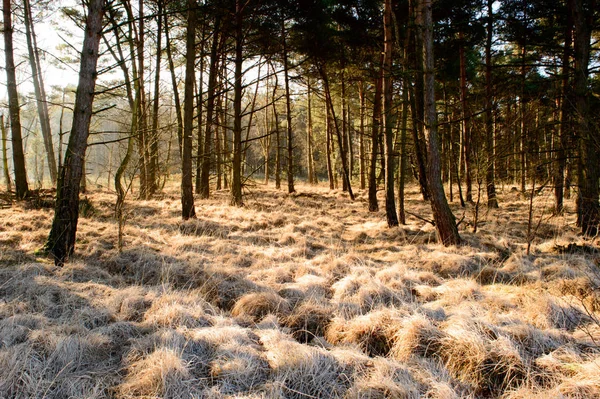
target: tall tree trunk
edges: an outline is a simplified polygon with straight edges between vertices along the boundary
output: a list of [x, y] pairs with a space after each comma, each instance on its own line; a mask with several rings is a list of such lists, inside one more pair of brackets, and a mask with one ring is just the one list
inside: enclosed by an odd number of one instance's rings
[[365, 151], [365, 144], [364, 140], [365, 130], [365, 102], [364, 81], [360, 80], [359, 85], [360, 112], [359, 151], [359, 165], [360, 183], [360, 187], [363, 191], [366, 187], [366, 174]]
[[375, 212], [379, 210], [377, 195], [377, 178], [376, 174], [377, 162], [377, 157], [379, 146], [379, 133], [381, 121], [380, 122], [381, 114], [381, 101], [382, 81], [381, 77], [376, 77], [375, 90], [373, 102], [372, 127], [371, 142], [372, 142], [369, 167], [368, 190], [368, 208], [370, 212]]
[[487, 0], [487, 34], [485, 50], [486, 58], [486, 108], [485, 117], [486, 135], [485, 140], [486, 146], [486, 151], [488, 158], [486, 171], [487, 203], [488, 208], [498, 208], [498, 201], [496, 196], [494, 158], [495, 160], [493, 113], [493, 99], [492, 74], [492, 65], [491, 52], [493, 33], [493, 0]]
[[60, 266], [66, 261], [74, 251], [79, 209], [79, 194], [91, 117], [97, 71], [97, 62], [99, 55], [99, 44], [102, 31], [105, 0], [89, 0], [86, 25], [80, 64], [79, 80], [74, 107], [72, 127], [64, 164], [58, 180], [55, 213], [50, 233], [45, 247], [54, 257], [55, 264]]
[[145, 56], [144, 52], [145, 40], [145, 16], [144, 18], [143, 0], [138, 0], [138, 23], [137, 46], [136, 51], [138, 66], [139, 95], [138, 116], [139, 120], [138, 125], [139, 130], [137, 135], [138, 141], [138, 151], [140, 159], [140, 189], [139, 196], [143, 199], [148, 199], [151, 195], [150, 159], [149, 142], [149, 137], [147, 125], [146, 104], [144, 67]]
[[293, 147], [293, 131], [291, 109], [291, 102], [289, 78], [289, 69], [288, 50], [286, 36], [285, 21], [283, 18], [281, 22], [282, 26], [282, 43], [283, 47], [282, 51], [284, 72], [286, 107], [287, 131], [287, 173], [288, 193], [293, 193], [296, 191], [294, 185]]
[[577, 212], [582, 234], [595, 237], [598, 233], [598, 225], [600, 221], [600, 210], [599, 201], [600, 189], [599, 185], [600, 171], [600, 142], [590, 123], [589, 90], [589, 62], [590, 58], [592, 25], [596, 4], [596, 0], [573, 0], [572, 8], [574, 27], [574, 50], [575, 70], [573, 84], [574, 88], [575, 110], [580, 155], [578, 176], [579, 180], [579, 194]]
[[232, 175], [231, 192], [231, 205], [236, 206], [243, 206], [242, 188], [241, 163], [242, 150], [241, 146], [242, 124], [242, 86], [243, 42], [244, 39], [242, 26], [243, 20], [243, 7], [240, 0], [236, 0], [235, 5], [235, 60], [234, 83], [234, 98], [233, 102], [234, 110], [233, 143]]
[[275, 181], [276, 189], [280, 189], [281, 185], [281, 149], [279, 121], [279, 117], [277, 109], [276, 100], [276, 94], [278, 86], [278, 76], [273, 65], [271, 65], [273, 73], [275, 78], [275, 82], [273, 90], [273, 104], [274, 126], [276, 137], [276, 143], [275, 166]]
[[[341, 160], [347, 159], [347, 157], [343, 145], [343, 139], [336, 119], [335, 112], [333, 105], [329, 83], [326, 71], [324, 66], [320, 64], [319, 71], [321, 76], [323, 80], [324, 85], [326, 105], [328, 105], [330, 110], [333, 121], [336, 134], [338, 140], [338, 144]], [[343, 176], [346, 182], [350, 198], [354, 201], [355, 198], [351, 186], [350, 177], [347, 163], [342, 162]]]
[[162, 0], [157, 0], [157, 17], [156, 50], [154, 86], [154, 96], [152, 116], [152, 127], [150, 133], [150, 165], [149, 180], [150, 178], [149, 194], [152, 195], [158, 190], [159, 158], [159, 142], [158, 119], [160, 96], [160, 80], [162, 44], [162, 20], [161, 16], [162, 12]]
[[[342, 127], [343, 147], [344, 151], [342, 152], [347, 155], [341, 159], [341, 161], [347, 169], [349, 164], [348, 162], [349, 144], [348, 129], [346, 107], [346, 84], [344, 70], [345, 67], [342, 63], [341, 70], [341, 107]], [[343, 192], [348, 190], [346, 179], [343, 179], [342, 186]]]
[[397, 226], [399, 223], [396, 211], [394, 186], [395, 164], [395, 160], [393, 146], [394, 137], [393, 128], [395, 124], [394, 117], [392, 110], [392, 98], [393, 94], [392, 79], [392, 47], [393, 45], [392, 36], [391, 13], [392, 15], [391, 0], [385, 0], [384, 9], [384, 51], [383, 74], [384, 121], [385, 154], [386, 164], [385, 177], [386, 199], [386, 216], [388, 227]]
[[164, 27], [166, 43], [166, 50], [170, 74], [174, 100], [177, 123], [177, 131], [179, 154], [182, 155], [183, 131], [184, 127], [181, 104], [180, 99], [174, 63], [171, 48], [171, 41], [169, 35], [168, 13], [164, 13]]
[[9, 116], [11, 127], [13, 162], [15, 177], [15, 185], [16, 195], [18, 199], [24, 199], [28, 194], [29, 189], [28, 187], [22, 138], [20, 116], [20, 110], [16, 80], [16, 69], [14, 61], [12, 36], [13, 30], [11, 18], [11, 0], [3, 0], [4, 35], [5, 53], [5, 67], [7, 78], [7, 85]]
[[[565, 172], [567, 157], [567, 153], [566, 149], [571, 135], [571, 112], [573, 99], [570, 94], [569, 78], [570, 72], [570, 60], [573, 35], [573, 22], [572, 15], [569, 11], [567, 14], [567, 20], [564, 35], [564, 45], [562, 59], [562, 71], [560, 107], [559, 124], [559, 130], [557, 140], [555, 144], [556, 150], [556, 160], [554, 180], [555, 210], [556, 214], [562, 214], [564, 207], [564, 200]], [[572, 0], [568, 0], [570, 7], [572, 10]]]
[[307, 162], [308, 180], [309, 184], [316, 184], [317, 181], [314, 168], [313, 149], [313, 123], [312, 119], [311, 88], [312, 90], [310, 78], [308, 78], [307, 83], [307, 136], [306, 140], [307, 152]]
[[328, 175], [329, 189], [332, 190], [335, 188], [332, 158], [332, 153], [331, 146], [332, 148], [331, 117], [330, 112], [328, 107], [326, 103], [325, 118], [326, 142], [326, 149], [327, 171]]
[[411, 17], [414, 21], [415, 27], [413, 37], [410, 43], [411, 51], [411, 55], [410, 60], [415, 72], [414, 87], [410, 86], [413, 144], [416, 162], [417, 162], [417, 177], [419, 184], [421, 193], [424, 201], [430, 200], [427, 171], [427, 155], [421, 144], [424, 140], [424, 91], [422, 75], [423, 61], [423, 47], [422, 14], [419, 10], [419, 0], [409, 0], [411, 12]]
[[434, 69], [433, 40], [432, 0], [422, 0], [423, 24], [423, 47], [424, 57], [423, 68], [424, 72], [425, 116], [425, 135], [428, 152], [428, 178], [433, 216], [440, 241], [446, 246], [460, 244], [461, 240], [454, 216], [450, 209], [445, 196], [441, 178], [441, 160], [439, 146], [439, 140], [437, 128], [435, 96], [434, 89], [435, 84]]
[[[407, 156], [406, 151], [406, 133], [407, 129], [409, 100], [408, 97], [408, 91], [407, 87], [409, 83], [407, 81], [407, 76], [405, 73], [402, 92], [402, 107], [400, 141], [400, 149], [399, 147], [400, 157], [398, 187], [398, 213], [399, 221], [402, 225], [406, 225], [405, 204], [405, 186], [406, 164], [406, 160]], [[406, 51], [405, 53], [405, 60], [406, 58]]]
[[222, 39], [220, 32], [220, 23], [221, 19], [218, 13], [215, 19], [211, 47], [208, 84], [206, 112], [206, 122], [204, 138], [204, 147], [202, 161], [200, 183], [197, 190], [202, 198], [209, 198], [210, 194], [210, 172], [212, 148], [213, 132], [215, 130], [214, 113], [216, 93], [220, 54], [219, 53], [220, 42]]
[[3, 114], [0, 114], [0, 127], [2, 135], [2, 157], [4, 176], [5, 183], [7, 192], [10, 192], [12, 189], [11, 179], [8, 167], [7, 144], [7, 136], [5, 123]]
[[36, 39], [29, 0], [24, 0], [24, 18], [26, 33], [28, 51], [31, 69], [39, 119], [50, 173], [52, 184], [56, 185], [58, 172], [52, 139], [52, 135], [50, 125], [50, 121], [43, 79], [41, 72]]
[[181, 186], [182, 218], [185, 220], [196, 217], [194, 202], [192, 182], [192, 142], [194, 111], [195, 48], [196, 24], [197, 20], [196, 11], [197, 5], [195, 0], [188, 0], [186, 43], [186, 59], [185, 78], [184, 101], [184, 126], [182, 148], [182, 167]]
[[[460, 149], [462, 162], [458, 165], [458, 183], [460, 186], [460, 170], [462, 166], [461, 164], [464, 164], [464, 169], [466, 189], [466, 202], [473, 202], [472, 189], [471, 155], [471, 140], [470, 117], [467, 105], [467, 88], [465, 51], [464, 44], [462, 41], [459, 49], [460, 67], [460, 92], [462, 117], [461, 130], [461, 147]], [[464, 34], [460, 32], [460, 39], [464, 41]]]

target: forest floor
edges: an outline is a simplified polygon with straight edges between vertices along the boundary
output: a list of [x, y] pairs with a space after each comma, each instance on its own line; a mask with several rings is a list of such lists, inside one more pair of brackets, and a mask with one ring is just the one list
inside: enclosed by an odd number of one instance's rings
[[[529, 200], [507, 188], [499, 193], [500, 209], [489, 212], [481, 205], [477, 233], [473, 233], [474, 206], [464, 209], [453, 202], [465, 246], [446, 248], [436, 242], [434, 226], [411, 215], [407, 225], [388, 229], [383, 212], [368, 213], [364, 191], [352, 203], [342, 191], [300, 185], [295, 196], [258, 184], [249, 190], [244, 208], [229, 207], [227, 191], [216, 192], [211, 200], [196, 200], [197, 219], [181, 222], [178, 188], [174, 187], [152, 201], [128, 201], [124, 248], [120, 254], [116, 248], [117, 228], [112, 216], [115, 193], [97, 191], [87, 194], [90, 204], [79, 221], [76, 254], [62, 269], [38, 253], [50, 229], [53, 210], [18, 204], [0, 211], [0, 398], [441, 398], [600, 398], [600, 254], [597, 245], [578, 237], [571, 201], [565, 216], [552, 217], [552, 195], [547, 191], [533, 200], [531, 253], [527, 255]], [[431, 220], [430, 206], [422, 201], [415, 186], [409, 188], [406, 208], [412, 213]]]

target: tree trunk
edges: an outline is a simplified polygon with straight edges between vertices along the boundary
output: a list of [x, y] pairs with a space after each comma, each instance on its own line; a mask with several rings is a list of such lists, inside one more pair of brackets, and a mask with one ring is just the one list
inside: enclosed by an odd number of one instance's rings
[[373, 102], [372, 127], [371, 142], [372, 140], [370, 159], [368, 185], [368, 201], [369, 205], [368, 208], [370, 212], [375, 212], [379, 210], [377, 196], [377, 178], [376, 174], [377, 162], [377, 156], [379, 147], [379, 136], [381, 112], [381, 101], [382, 81], [381, 77], [376, 77], [375, 90]]
[[288, 193], [293, 193], [296, 191], [294, 187], [294, 177], [293, 154], [293, 131], [291, 109], [291, 102], [289, 78], [289, 66], [287, 42], [286, 37], [285, 20], [282, 19], [282, 37], [283, 53], [282, 51], [283, 61], [285, 86], [286, 102], [287, 135], [287, 173]]
[[410, 97], [411, 101], [412, 129], [414, 151], [417, 164], [417, 177], [419, 184], [421, 193], [424, 201], [430, 200], [427, 171], [427, 156], [426, 151], [421, 147], [424, 140], [424, 91], [422, 75], [423, 61], [423, 49], [422, 14], [419, 9], [419, 0], [410, 0], [410, 5], [412, 10], [411, 19], [414, 19], [415, 27], [413, 37], [411, 44], [411, 63], [415, 72], [414, 85], [414, 89], [411, 85]]
[[309, 77], [307, 83], [307, 137], [306, 141], [307, 151], [307, 164], [308, 180], [309, 184], [317, 184], [317, 181], [314, 168], [313, 149], [313, 123], [312, 118], [311, 89], [311, 82]]
[[364, 141], [365, 129], [365, 101], [364, 82], [361, 80], [359, 83], [360, 114], [359, 149], [359, 165], [360, 183], [360, 187], [363, 191], [366, 187], [366, 174], [365, 151], [365, 145]]
[[441, 160], [439, 146], [439, 140], [437, 128], [435, 96], [434, 89], [435, 82], [434, 71], [433, 40], [432, 0], [422, 0], [423, 24], [423, 46], [424, 58], [423, 62], [425, 98], [424, 108], [425, 114], [425, 135], [428, 153], [428, 179], [433, 215], [440, 241], [446, 246], [460, 244], [461, 240], [458, 231], [455, 219], [447, 203], [441, 179]]
[[575, 70], [573, 83], [575, 104], [575, 123], [577, 128], [580, 156], [578, 176], [579, 180], [579, 194], [577, 212], [582, 234], [594, 237], [598, 234], [598, 225], [600, 221], [599, 197], [600, 191], [599, 183], [600, 173], [600, 145], [599, 140], [590, 123], [589, 90], [589, 66], [593, 17], [595, 9], [595, 0], [573, 0], [572, 9], [575, 35], [574, 40], [574, 50]]
[[7, 192], [10, 192], [12, 189], [11, 179], [8, 167], [7, 146], [7, 136], [5, 123], [3, 114], [0, 114], [0, 127], [2, 135], [2, 157], [4, 176], [5, 183]]
[[[341, 160], [347, 159], [347, 157], [343, 145], [343, 140], [337, 121], [333, 105], [329, 83], [326, 71], [324, 66], [320, 64], [319, 69], [319, 73], [323, 79], [325, 94], [326, 105], [328, 105], [330, 110], [333, 121], [336, 134], [338, 140], [338, 144]], [[348, 169], [348, 165], [342, 161], [343, 177], [346, 181], [349, 197], [350, 195], [351, 201], [355, 199], [351, 186], [350, 177]]]
[[[460, 186], [460, 174], [461, 164], [464, 164], [464, 169], [466, 189], [466, 202], [473, 202], [472, 189], [471, 156], [471, 139], [470, 118], [467, 106], [467, 89], [466, 70], [465, 49], [462, 41], [459, 49], [460, 67], [460, 92], [462, 117], [461, 130], [461, 147], [460, 149], [462, 162], [458, 164], [458, 181]], [[465, 37], [461, 31], [459, 34], [461, 40]]]
[[488, 208], [498, 208], [498, 203], [496, 195], [495, 182], [494, 154], [495, 150], [494, 145], [493, 106], [492, 68], [491, 52], [493, 33], [493, 0], [487, 0], [487, 15], [488, 19], [487, 24], [487, 34], [485, 51], [486, 57], [486, 108], [485, 117], [486, 135], [485, 140], [486, 146], [486, 151], [488, 158], [486, 171], [487, 203]]
[[87, 145], [95, 88], [97, 62], [99, 55], [99, 44], [103, 26], [102, 22], [105, 2], [104, 0], [89, 0], [87, 18], [80, 63], [79, 82], [77, 90], [73, 115], [73, 122], [64, 164], [58, 180], [55, 213], [51, 230], [45, 248], [54, 256], [55, 264], [61, 266], [66, 262], [74, 251], [79, 209], [79, 194]]
[[150, 166], [149, 177], [150, 181], [149, 190], [150, 190], [149, 194], [152, 195], [158, 190], [159, 158], [159, 142], [158, 119], [160, 95], [160, 80], [162, 44], [162, 20], [161, 16], [162, 12], [162, 0], [157, 0], [157, 21], [156, 44], [157, 50], [155, 62], [154, 95], [152, 118], [152, 127], [150, 133]]
[[199, 188], [197, 185], [197, 191], [203, 199], [209, 198], [210, 194], [210, 172], [212, 148], [213, 132], [215, 128], [214, 117], [215, 100], [217, 95], [216, 93], [220, 54], [219, 50], [221, 38], [220, 31], [220, 16], [218, 13], [215, 19], [211, 47], [208, 84], [206, 112], [206, 122], [204, 140], [204, 147], [202, 159], [201, 174]]
[[273, 104], [274, 125], [276, 136], [276, 143], [275, 166], [275, 181], [276, 189], [281, 189], [281, 149], [279, 121], [279, 117], [276, 104], [276, 94], [278, 86], [278, 76], [273, 65], [271, 65], [274, 74], [275, 80], [273, 91]]
[[236, 206], [243, 206], [241, 172], [241, 160], [242, 150], [241, 146], [242, 124], [242, 79], [243, 75], [242, 71], [243, 57], [243, 27], [242, 29], [243, 18], [242, 13], [243, 7], [240, 0], [236, 0], [235, 5], [235, 61], [234, 84], [234, 98], [233, 102], [234, 110], [233, 143], [232, 175], [231, 190], [231, 205]]
[[52, 184], [56, 185], [58, 172], [52, 139], [48, 109], [42, 75], [40, 69], [40, 65], [37, 46], [36, 39], [29, 0], [24, 0], [24, 18], [29, 58], [31, 68], [35, 95], [36, 97], [37, 107], [41, 130], [44, 142]]
[[148, 130], [147, 127], [146, 102], [145, 89], [144, 64], [145, 56], [144, 52], [145, 40], [145, 30], [143, 0], [138, 0], [138, 21], [137, 46], [136, 51], [138, 66], [138, 77], [139, 95], [138, 116], [139, 120], [138, 125], [139, 130], [137, 132], [140, 174], [140, 186], [139, 197], [142, 199], [148, 199], [151, 195], [150, 158]]
[[[562, 60], [562, 73], [559, 125], [559, 131], [555, 146], [557, 150], [556, 154], [554, 182], [555, 206], [555, 210], [556, 214], [562, 214], [564, 207], [564, 200], [565, 172], [567, 157], [566, 149], [571, 135], [571, 112], [573, 99], [570, 94], [569, 80], [570, 70], [570, 60], [573, 35], [573, 20], [570, 11], [567, 15], [567, 21], [564, 34], [564, 46]], [[572, 0], [569, 0], [570, 8], [572, 8]]]
[[328, 107], [326, 103], [325, 117], [326, 143], [326, 152], [327, 168], [329, 187], [332, 191], [335, 187], [332, 158], [332, 153], [331, 146], [332, 148], [331, 117], [330, 112]]
[[181, 105], [176, 75], [175, 74], [175, 69], [171, 49], [171, 41], [169, 36], [168, 13], [164, 13], [164, 27], [166, 43], [166, 50], [170, 74], [174, 100], [177, 123], [177, 131], [179, 154], [182, 155], [183, 132], [184, 128]]
[[4, 35], [5, 53], [5, 67], [7, 78], [7, 85], [9, 116], [11, 127], [13, 162], [15, 177], [15, 185], [16, 195], [18, 199], [24, 199], [28, 194], [29, 189], [28, 187], [22, 138], [20, 116], [20, 109], [17, 89], [15, 67], [13, 51], [13, 40], [12, 36], [13, 30], [11, 18], [11, 0], [3, 0]]
[[[348, 126], [347, 122], [346, 103], [346, 87], [344, 70], [345, 66], [343, 64], [341, 67], [341, 106], [342, 128], [342, 132], [343, 142], [342, 144], [344, 157], [342, 157], [341, 161], [348, 170], [349, 164], [348, 159], [349, 147]], [[343, 179], [342, 184], [342, 191], [346, 192], [348, 189], [346, 179]]]
[[185, 77], [184, 100], [184, 126], [182, 148], [182, 167], [181, 186], [182, 218], [185, 220], [196, 217], [194, 202], [192, 182], [192, 153], [194, 109], [195, 50], [196, 22], [197, 22], [196, 9], [197, 5], [195, 0], [188, 0], [186, 43], [186, 60]]
[[386, 212], [386, 216], [388, 227], [397, 226], [399, 223], [396, 211], [394, 186], [395, 164], [395, 160], [393, 148], [393, 143], [394, 139], [393, 128], [395, 124], [394, 117], [392, 110], [392, 98], [393, 94], [392, 79], [392, 48], [393, 44], [392, 37], [391, 14], [392, 15], [391, 0], [385, 0], [384, 9], [384, 56], [383, 69], [384, 127], [385, 149], [385, 166]]

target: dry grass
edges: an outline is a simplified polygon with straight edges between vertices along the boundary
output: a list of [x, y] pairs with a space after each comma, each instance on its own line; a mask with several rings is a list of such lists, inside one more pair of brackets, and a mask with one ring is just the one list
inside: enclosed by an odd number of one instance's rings
[[[211, 200], [197, 201], [199, 219], [180, 222], [177, 187], [168, 188], [160, 199], [128, 203], [124, 252], [116, 251], [116, 225], [111, 216], [114, 193], [93, 191], [89, 196], [94, 212], [80, 219], [76, 257], [61, 270], [37, 255], [50, 227], [52, 210], [20, 207], [0, 210], [0, 381], [0, 398], [391, 398], [600, 398], [600, 271], [600, 254], [596, 245], [577, 236], [572, 214], [543, 220], [534, 239], [530, 256], [525, 254], [527, 201], [512, 193], [500, 193], [501, 209], [481, 212], [477, 235], [471, 233], [473, 209], [453, 209], [465, 218], [460, 231], [467, 245], [447, 249], [437, 243], [433, 227], [410, 215], [406, 226], [388, 229], [383, 214], [366, 212], [366, 193], [357, 191], [357, 201], [351, 203], [342, 192], [299, 185], [299, 194], [290, 195], [257, 185], [245, 208], [229, 207], [226, 192], [216, 192]], [[406, 203], [411, 212], [430, 218], [430, 209], [411, 186]], [[541, 208], [550, 206], [540, 197], [535, 203]]]

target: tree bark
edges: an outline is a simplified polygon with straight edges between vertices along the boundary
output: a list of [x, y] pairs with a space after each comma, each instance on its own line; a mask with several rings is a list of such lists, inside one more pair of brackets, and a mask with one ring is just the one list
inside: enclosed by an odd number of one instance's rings
[[241, 173], [242, 150], [241, 146], [242, 124], [242, 84], [243, 44], [244, 39], [242, 26], [243, 20], [243, 7], [240, 0], [236, 0], [235, 5], [235, 60], [234, 83], [234, 98], [233, 102], [234, 112], [233, 141], [232, 175], [231, 190], [231, 205], [236, 206], [242, 206], [243, 204]]
[[4, 35], [5, 53], [5, 67], [7, 78], [7, 85], [9, 116], [11, 128], [13, 158], [13, 162], [15, 177], [15, 185], [16, 195], [18, 199], [23, 199], [27, 196], [29, 191], [26, 172], [22, 138], [20, 116], [20, 110], [16, 80], [16, 69], [14, 61], [13, 44], [13, 30], [11, 18], [11, 0], [3, 0]]
[[286, 37], [285, 20], [282, 19], [282, 36], [283, 54], [282, 52], [283, 59], [286, 100], [287, 137], [287, 173], [288, 193], [293, 193], [296, 191], [294, 185], [293, 147], [293, 131], [291, 109], [291, 102], [289, 78], [289, 69], [288, 50]]
[[[343, 144], [343, 140], [337, 121], [333, 105], [329, 83], [326, 71], [324, 66], [320, 64], [319, 68], [319, 72], [323, 80], [324, 85], [326, 105], [329, 107], [334, 124], [336, 134], [338, 141], [338, 145], [341, 159], [343, 160], [347, 158], [344, 149]], [[347, 163], [342, 162], [343, 176], [346, 182], [350, 198], [354, 201], [355, 197], [352, 190], [351, 185], [349, 172]]]
[[[555, 214], [562, 214], [564, 209], [564, 202], [565, 172], [567, 157], [567, 153], [566, 149], [571, 135], [571, 112], [573, 99], [570, 94], [570, 87], [569, 83], [571, 50], [573, 35], [573, 22], [572, 15], [569, 11], [567, 14], [567, 20], [564, 35], [564, 45], [562, 59], [562, 70], [559, 124], [559, 131], [555, 146], [557, 150], [556, 153], [554, 183], [555, 205]], [[569, 8], [572, 8], [572, 0], [568, 0]]]
[[40, 69], [40, 65], [37, 46], [36, 39], [29, 0], [24, 0], [24, 19], [26, 31], [27, 44], [30, 64], [32, 71], [32, 77], [36, 99], [39, 119], [48, 162], [48, 166], [51, 178], [52, 184], [56, 185], [58, 172], [52, 139], [52, 135], [50, 125], [50, 121], [43, 79]]
[[307, 125], [306, 123], [307, 131], [306, 145], [307, 147], [307, 166], [308, 180], [309, 184], [317, 184], [316, 174], [314, 169], [313, 148], [313, 131], [311, 91], [312, 90], [310, 78], [308, 78], [307, 83]]
[[158, 190], [159, 158], [159, 141], [158, 120], [160, 96], [160, 80], [162, 44], [162, 20], [161, 16], [162, 12], [162, 0], [157, 0], [157, 15], [156, 50], [154, 88], [154, 96], [152, 116], [152, 127], [150, 133], [150, 163], [149, 180], [150, 178], [149, 194], [152, 195]]
[[492, 75], [492, 65], [491, 52], [493, 33], [493, 0], [487, 0], [487, 34], [485, 51], [486, 55], [486, 108], [485, 117], [486, 135], [485, 139], [486, 147], [485, 145], [488, 158], [486, 172], [487, 204], [488, 208], [498, 208], [498, 201], [496, 196], [494, 159], [495, 157], [493, 115], [493, 98]]
[[574, 40], [574, 50], [575, 70], [573, 84], [574, 88], [575, 110], [580, 155], [578, 176], [579, 180], [579, 194], [577, 212], [582, 234], [595, 237], [598, 233], [598, 225], [600, 221], [600, 210], [599, 201], [600, 189], [599, 185], [600, 171], [600, 143], [597, 135], [593, 130], [590, 122], [589, 89], [589, 66], [593, 17], [596, 4], [595, 0], [574, 0], [572, 9], [575, 35]]
[[331, 129], [332, 131], [331, 122], [331, 117], [329, 107], [325, 103], [325, 119], [326, 141], [326, 154], [327, 168], [329, 187], [332, 191], [335, 187], [332, 158], [332, 137]]
[[425, 135], [428, 153], [428, 175], [429, 189], [434, 220], [440, 241], [446, 246], [457, 245], [461, 243], [455, 219], [450, 209], [445, 196], [441, 178], [441, 162], [437, 124], [434, 85], [435, 85], [434, 68], [433, 41], [432, 0], [422, 0], [423, 26], [423, 56], [424, 86]]
[[0, 114], [0, 127], [2, 135], [2, 157], [4, 176], [5, 183], [7, 192], [10, 192], [12, 189], [10, 174], [8, 168], [7, 144], [7, 136], [5, 123], [3, 114]]
[[360, 187], [363, 191], [366, 187], [366, 174], [365, 151], [365, 144], [364, 140], [365, 130], [365, 101], [364, 82], [361, 80], [359, 83], [360, 114], [359, 149], [359, 165], [360, 183]]
[[383, 74], [384, 121], [385, 155], [385, 189], [386, 195], [385, 199], [386, 209], [386, 216], [388, 227], [397, 226], [399, 223], [396, 211], [394, 185], [395, 165], [395, 160], [393, 146], [394, 137], [393, 128], [395, 124], [392, 108], [393, 87], [392, 86], [392, 48], [393, 44], [392, 37], [391, 14], [392, 14], [391, 0], [385, 0], [384, 7], [384, 51]]
[[166, 50], [170, 73], [176, 114], [177, 124], [177, 132], [179, 153], [181, 157], [182, 152], [183, 134], [184, 126], [180, 99], [176, 76], [175, 73], [175, 68], [171, 48], [171, 41], [169, 36], [168, 13], [164, 13], [164, 25], [166, 44]]
[[105, 0], [90, 0], [88, 4], [88, 10], [80, 64], [79, 81], [77, 90], [73, 115], [73, 122], [64, 164], [58, 179], [55, 213], [51, 230], [45, 247], [54, 257], [55, 264], [61, 266], [67, 261], [74, 251], [79, 209], [79, 195], [91, 118], [97, 72], [97, 62], [99, 55], [99, 44], [102, 31]]
[[[462, 164], [464, 164], [464, 169], [466, 189], [466, 202], [473, 202], [472, 189], [471, 156], [471, 140], [470, 117], [467, 104], [467, 89], [466, 66], [465, 51], [464, 44], [462, 41], [459, 49], [460, 67], [460, 93], [462, 118], [461, 129], [461, 147], [460, 149], [462, 162], [458, 164], [458, 183], [460, 187], [460, 172]], [[464, 35], [461, 31], [459, 34], [461, 39], [464, 40]]]
[[220, 55], [219, 52], [219, 43], [221, 39], [220, 30], [220, 16], [218, 13], [214, 23], [213, 36], [211, 46], [207, 94], [206, 117], [204, 141], [204, 147], [202, 157], [201, 175], [199, 184], [198, 192], [201, 198], [209, 198], [210, 194], [210, 163], [212, 151], [213, 130], [215, 129], [214, 117], [214, 113], [216, 94], [217, 81]]
[[194, 111], [195, 47], [195, 35], [197, 21], [196, 10], [197, 5], [195, 0], [187, 0], [188, 9], [187, 14], [185, 84], [184, 93], [184, 123], [182, 149], [181, 201], [182, 203], [182, 218], [185, 220], [196, 217], [194, 202], [192, 180], [192, 142]]
[[382, 81], [381, 77], [377, 77], [375, 83], [375, 89], [373, 103], [372, 125], [371, 138], [371, 149], [369, 169], [368, 188], [368, 208], [370, 212], [375, 212], [379, 210], [377, 195], [377, 178], [376, 174], [377, 162], [377, 156], [379, 147], [379, 133], [381, 121], [381, 101]]

